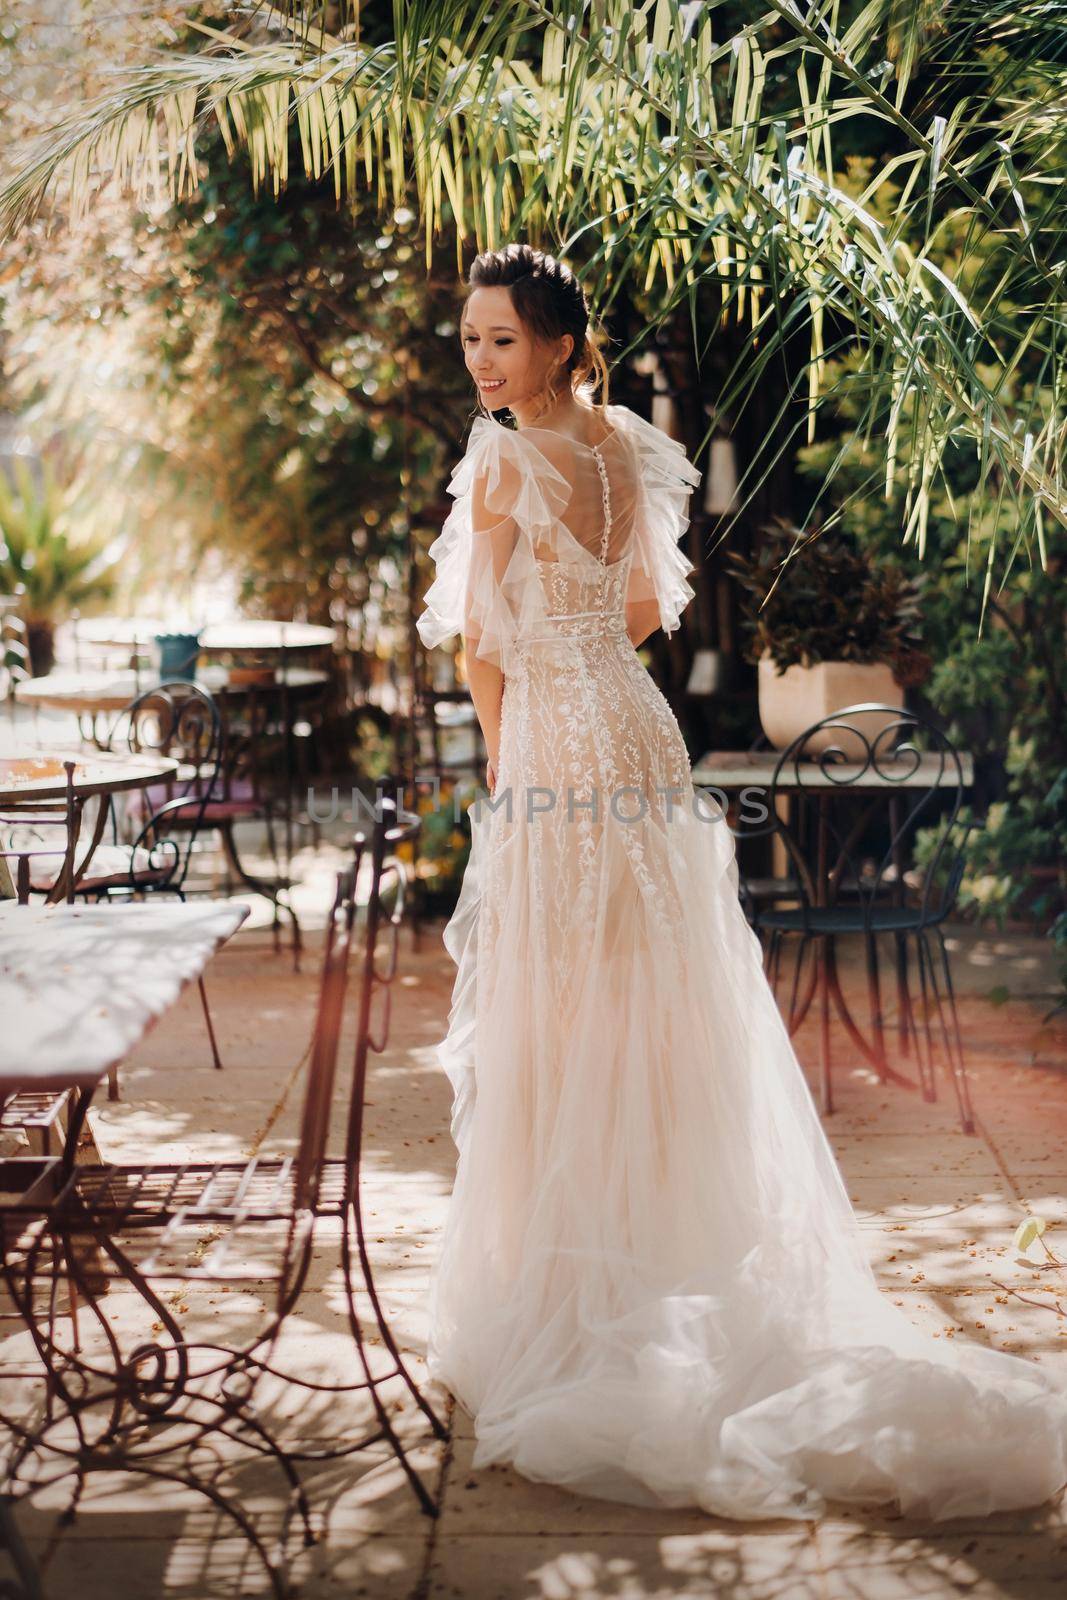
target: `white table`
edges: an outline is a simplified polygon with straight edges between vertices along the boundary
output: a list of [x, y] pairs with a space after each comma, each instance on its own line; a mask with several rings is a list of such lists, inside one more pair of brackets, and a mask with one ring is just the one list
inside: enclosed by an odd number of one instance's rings
[[321, 649], [332, 645], [335, 640], [335, 629], [326, 626], [293, 621], [254, 619], [235, 619], [231, 621], [209, 624], [200, 631], [200, 650], [205, 653], [288, 652]]
[[120, 648], [131, 648], [154, 643], [156, 636], [173, 631], [171, 626], [163, 619], [106, 616], [91, 618], [79, 618], [74, 624], [74, 636], [79, 643]]
[[[24, 681], [15, 690], [17, 702], [32, 707], [66, 711], [77, 714], [91, 714], [123, 711], [138, 694], [149, 692], [156, 685], [143, 673], [139, 675], [132, 671], [115, 672], [63, 671]], [[196, 681], [217, 698], [247, 696], [253, 686], [259, 692], [284, 685], [292, 694], [321, 688], [329, 682], [326, 672], [292, 667], [285, 671], [275, 670], [272, 682], [251, 684], [232, 680], [229, 668], [206, 666], [196, 672]]]
[[74, 1088], [90, 1094], [176, 1000], [186, 984], [198, 978], [220, 945], [230, 937], [249, 914], [249, 907], [241, 902], [157, 902], [99, 905], [16, 906], [9, 903], [0, 908], [0, 1098], [18, 1091]]

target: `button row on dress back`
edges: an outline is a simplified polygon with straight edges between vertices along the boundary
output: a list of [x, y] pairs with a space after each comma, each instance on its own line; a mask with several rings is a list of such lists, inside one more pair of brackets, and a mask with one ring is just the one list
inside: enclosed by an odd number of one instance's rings
[[604, 519], [604, 528], [601, 540], [600, 555], [601, 563], [606, 562], [611, 528], [611, 513], [608, 475], [597, 446], [590, 446], [601, 478]]

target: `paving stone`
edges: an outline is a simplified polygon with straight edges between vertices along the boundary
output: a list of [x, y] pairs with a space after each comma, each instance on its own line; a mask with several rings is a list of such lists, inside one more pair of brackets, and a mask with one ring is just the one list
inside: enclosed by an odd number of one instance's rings
[[733, 1531], [737, 1524], [716, 1526], [710, 1517], [708, 1531], [655, 1536], [623, 1533], [562, 1535], [548, 1530], [541, 1538], [523, 1534], [510, 1537], [488, 1532], [479, 1537], [440, 1537], [436, 1543], [430, 1577], [429, 1600], [584, 1600], [666, 1600], [680, 1595], [735, 1600], [823, 1600], [824, 1589], [811, 1534], [803, 1527], [771, 1525], [759, 1534]]
[[865, 1528], [825, 1522], [816, 1529], [817, 1546], [825, 1574], [827, 1600], [909, 1600], [921, 1596], [944, 1597], [963, 1594], [983, 1600], [1060, 1600], [1067, 1583], [1067, 1535], [1062, 1531], [1024, 1530], [1025, 1518], [1017, 1518], [1014, 1531], [994, 1534], [977, 1530], [954, 1535], [949, 1523], [921, 1535], [868, 1532]]

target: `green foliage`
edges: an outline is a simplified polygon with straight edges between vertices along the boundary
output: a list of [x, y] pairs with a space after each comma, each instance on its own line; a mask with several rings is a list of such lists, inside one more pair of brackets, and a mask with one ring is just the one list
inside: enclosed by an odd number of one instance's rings
[[808, 666], [822, 661], [881, 662], [890, 664], [900, 682], [919, 682], [930, 662], [918, 647], [918, 585], [887, 559], [871, 560], [849, 542], [831, 532], [805, 538], [792, 525], [780, 521], [767, 529], [755, 555], [749, 558], [732, 551], [727, 559], [738, 582], [749, 596], [746, 653], [752, 662], [769, 653], [780, 673], [794, 664]]
[[[340, 28], [341, 9], [293, 2], [280, 14], [227, 17], [206, 45], [195, 23], [177, 48], [116, 76], [20, 157], [0, 193], [0, 228], [23, 225], [58, 184], [75, 216], [93, 201], [102, 173], [139, 188], [185, 195], [200, 182], [205, 144], [245, 152], [252, 188], [280, 196], [296, 171], [324, 184], [357, 215], [376, 205], [382, 220], [410, 205], [427, 269], [438, 249], [462, 272], [464, 244], [484, 249], [520, 235], [580, 260], [584, 283], [601, 312], [632, 285], [656, 295], [655, 327], [688, 312], [698, 364], [727, 323], [746, 337], [714, 403], [719, 414], [733, 413], [785, 367], [787, 422], [799, 428], [837, 395], [829, 376], [842, 349], [857, 352], [863, 372], [862, 426], [886, 436], [885, 475], [901, 488], [906, 535], [922, 555], [936, 498], [948, 488], [961, 442], [970, 449], [985, 500], [1009, 507], [1012, 525], [993, 528], [989, 553], [1046, 562], [1046, 523], [1067, 521], [1067, 492], [1058, 466], [1067, 393], [1067, 345], [1063, 342], [1067, 73], [1059, 5], [1040, 0], [964, 0], [938, 8], [887, 1], [811, 8], [780, 0], [761, 3], [606, 0], [488, 6], [464, 0], [407, 0], [403, 7], [363, 7], [353, 27]], [[857, 182], [846, 171], [854, 156], [875, 158]], [[1041, 379], [1023, 396], [1015, 380], [1038, 365]], [[629, 348], [648, 342], [644, 325]]]
[[406, 566], [411, 525], [437, 527], [443, 462], [461, 436], [470, 407], [456, 331], [454, 286], [428, 284], [413, 234], [414, 216], [399, 206], [393, 218], [355, 218], [337, 208], [330, 185], [297, 175], [299, 140], [293, 130], [294, 177], [281, 197], [254, 193], [244, 155], [228, 162], [218, 131], [202, 140], [206, 169], [196, 193], [160, 218], [140, 218], [140, 237], [163, 253], [149, 296], [155, 315], [148, 331], [156, 392], [181, 432], [182, 446], [167, 463], [183, 484], [201, 549], [220, 549], [235, 558], [243, 573], [243, 605], [325, 619], [368, 611], [395, 628], [404, 622], [405, 594], [399, 580]]
[[[1061, 643], [1067, 634], [1067, 530], [1053, 525], [1046, 528], [1046, 571], [1033, 567], [1017, 574], [1009, 594], [990, 586], [982, 627], [983, 581], [991, 549], [1011, 533], [1011, 506], [990, 495], [971, 451], [956, 449], [948, 456], [945, 490], [930, 499], [925, 562], [914, 546], [900, 544], [906, 522], [903, 494], [884, 495], [885, 455], [882, 440], [865, 440], [854, 428], [857, 413], [849, 404], [845, 384], [835, 431], [825, 424], [822, 438], [799, 453], [801, 474], [816, 487], [813, 518], [831, 518], [874, 561], [891, 555], [912, 575], [923, 574], [917, 627], [921, 646], [935, 662], [918, 708], [941, 720], [952, 740], [974, 757], [976, 794], [964, 817], [980, 816], [985, 823], [970, 833], [958, 903], [962, 912], [1001, 925], [1020, 918], [1049, 931], [1064, 954], [1064, 979], [1067, 983], [1067, 869], [1062, 848], [1067, 832], [1067, 660]], [[918, 864], [924, 866], [934, 835], [919, 840]], [[1028, 377], [1019, 379], [1018, 405], [1026, 404]]]
[[16, 460], [12, 479], [0, 471], [0, 588], [9, 593], [21, 592], [20, 608], [27, 624], [57, 622], [74, 610], [110, 599], [117, 580], [117, 570], [107, 539], [76, 532], [76, 493], [59, 485], [49, 467], [44, 467], [39, 487], [26, 463]]
[[383, 713], [378, 717], [368, 714], [358, 717], [355, 728], [356, 740], [350, 752], [352, 767], [359, 778], [372, 785], [399, 771], [398, 741], [389, 718]]
[[444, 783], [437, 804], [428, 796], [418, 800], [417, 809], [423, 820], [418, 849], [419, 856], [418, 869], [424, 892], [446, 904], [451, 903], [459, 889], [470, 853], [471, 842], [469, 828], [462, 826], [457, 817], [467, 813], [479, 794], [479, 786], [471, 781], [457, 781], [452, 784]]

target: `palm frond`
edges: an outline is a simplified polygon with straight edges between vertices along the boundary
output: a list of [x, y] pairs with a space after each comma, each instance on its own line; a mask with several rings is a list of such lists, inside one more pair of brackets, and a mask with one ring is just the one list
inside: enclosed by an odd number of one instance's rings
[[[1067, 382], [1062, 336], [1067, 167], [1062, 158], [1067, 71], [1054, 26], [1067, 18], [1062, 0], [965, 0], [948, 8], [875, 0], [845, 26], [839, 1], [764, 0], [738, 28], [736, 6], [678, 4], [678, 0], [517, 0], [510, 8], [459, 0], [397, 0], [393, 38], [369, 44], [353, 26], [331, 36], [311, 24], [322, 8], [290, 5], [272, 13], [290, 31], [253, 45], [220, 31], [201, 53], [156, 61], [56, 129], [0, 195], [0, 224], [12, 229], [31, 217], [64, 176], [66, 203], [83, 206], [102, 180], [180, 194], [197, 182], [197, 134], [214, 118], [231, 152], [247, 151], [255, 185], [285, 186], [293, 125], [306, 172], [331, 181], [338, 199], [359, 206], [367, 194], [382, 211], [414, 199], [423, 217], [427, 265], [446, 223], [454, 229], [459, 268], [466, 243], [491, 248], [517, 233], [580, 257], [591, 297], [606, 308], [624, 280], [651, 299], [655, 324], [688, 301], [696, 330], [696, 295], [717, 290], [720, 317], [748, 329], [750, 364], [729, 379], [719, 407], [743, 404], [769, 357], [804, 324], [811, 344], [804, 387], [809, 438], [826, 390], [826, 344], [849, 336], [861, 347], [868, 399], [859, 430], [886, 429], [890, 475], [907, 472], [904, 538], [923, 548], [930, 501], [948, 452], [965, 439], [974, 446], [982, 486], [1007, 499], [1017, 513], [1020, 549], [1043, 551], [1043, 516], [1067, 522], [1067, 493], [1061, 469]], [[835, 151], [859, 130], [888, 144], [887, 158], [858, 185], [843, 178]], [[1012, 399], [1025, 375], [1029, 386], [1025, 412]]]

